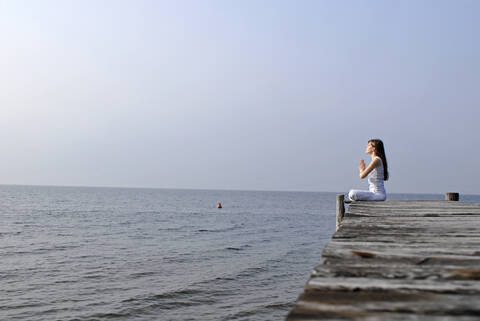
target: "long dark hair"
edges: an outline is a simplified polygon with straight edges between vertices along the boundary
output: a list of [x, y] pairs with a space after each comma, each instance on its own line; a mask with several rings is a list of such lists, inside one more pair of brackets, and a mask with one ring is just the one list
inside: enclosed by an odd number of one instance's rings
[[384, 181], [388, 180], [389, 176], [388, 169], [387, 161], [385, 153], [384, 145], [381, 139], [371, 139], [367, 142], [372, 144], [375, 149], [375, 154], [382, 159], [384, 172]]

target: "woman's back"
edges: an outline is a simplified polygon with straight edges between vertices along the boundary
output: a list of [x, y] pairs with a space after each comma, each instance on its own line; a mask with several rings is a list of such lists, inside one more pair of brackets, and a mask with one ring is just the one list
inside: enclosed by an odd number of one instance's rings
[[375, 193], [379, 193], [386, 194], [386, 192], [384, 186], [384, 169], [382, 159], [379, 157], [375, 157], [379, 160], [380, 164], [380, 165], [372, 170], [368, 175], [369, 191]]

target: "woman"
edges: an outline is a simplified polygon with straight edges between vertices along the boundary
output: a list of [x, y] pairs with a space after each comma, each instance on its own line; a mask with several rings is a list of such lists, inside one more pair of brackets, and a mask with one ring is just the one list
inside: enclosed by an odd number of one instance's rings
[[363, 159], [360, 162], [359, 167], [359, 175], [361, 179], [365, 178], [368, 174], [369, 191], [359, 190], [350, 190], [348, 196], [351, 201], [384, 201], [386, 198], [386, 192], [384, 186], [384, 181], [388, 180], [389, 175], [387, 162], [385, 154], [383, 142], [378, 139], [372, 139], [368, 141], [365, 153], [370, 154], [372, 160], [367, 167]]

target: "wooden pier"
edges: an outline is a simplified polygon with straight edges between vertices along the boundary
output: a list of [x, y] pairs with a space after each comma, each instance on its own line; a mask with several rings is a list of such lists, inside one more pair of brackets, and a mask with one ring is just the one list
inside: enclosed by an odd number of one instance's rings
[[[321, 262], [314, 270], [297, 302], [287, 317], [286, 321], [325, 320], [451, 320], [461, 321], [480, 320], [480, 204], [445, 201], [409, 201], [353, 202], [340, 220], [338, 229], [324, 249]], [[342, 215], [340, 207], [338, 215]]]

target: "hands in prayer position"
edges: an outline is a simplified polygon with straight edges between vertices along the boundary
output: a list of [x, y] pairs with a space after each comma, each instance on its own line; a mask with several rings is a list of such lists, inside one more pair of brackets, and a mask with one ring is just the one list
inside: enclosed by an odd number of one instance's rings
[[361, 159], [359, 164], [358, 168], [360, 172], [364, 171], [366, 167], [364, 160], [365, 159]]

